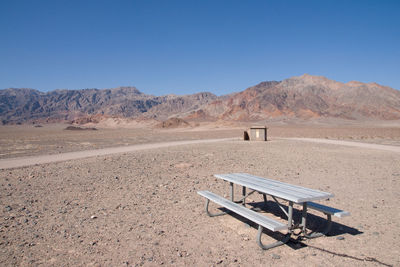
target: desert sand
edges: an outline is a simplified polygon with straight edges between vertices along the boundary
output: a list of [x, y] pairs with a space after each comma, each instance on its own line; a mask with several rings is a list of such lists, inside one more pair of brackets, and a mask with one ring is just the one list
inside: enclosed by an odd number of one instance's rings
[[[204, 139], [235, 138], [211, 143], [188, 143], [174, 146], [160, 147], [37, 165], [0, 170], [0, 235], [0, 265], [45, 266], [154, 266], [158, 265], [223, 266], [400, 266], [400, 241], [400, 218], [398, 202], [400, 198], [400, 154], [396, 150], [400, 140], [399, 127], [339, 127], [281, 126], [269, 127], [269, 142], [248, 142], [240, 140], [243, 128], [176, 129], [167, 131], [150, 129], [101, 129], [97, 131], [69, 132], [62, 130], [65, 125], [46, 125], [41, 128], [22, 126], [0, 127], [1, 159], [57, 154], [114, 147]], [[307, 240], [294, 237], [288, 244], [266, 251], [260, 250], [255, 241], [257, 227], [232, 215], [210, 218], [204, 213], [204, 199], [197, 194], [197, 190], [210, 190], [227, 198], [229, 191], [228, 184], [214, 178], [213, 173], [245, 172], [332, 193], [336, 196], [322, 203], [351, 212], [351, 217], [335, 218], [330, 236]], [[373, 145], [368, 147], [304, 141], [289, 138], [315, 138]], [[315, 230], [323, 220], [322, 213], [312, 212], [309, 228]], [[258, 206], [263, 197], [255, 194], [250, 197], [250, 205]], [[393, 147], [394, 151], [378, 149], [375, 145]], [[274, 241], [273, 237], [265, 234], [263, 242]], [[281, 214], [274, 207], [272, 216]]]

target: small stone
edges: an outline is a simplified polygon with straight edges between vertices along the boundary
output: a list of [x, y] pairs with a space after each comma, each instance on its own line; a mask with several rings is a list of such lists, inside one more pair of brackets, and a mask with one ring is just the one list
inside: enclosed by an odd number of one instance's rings
[[375, 205], [371, 206], [376, 209], [378, 207]]
[[93, 215], [89, 218], [93, 219], [97, 219], [98, 217], [94, 215]]
[[281, 258], [280, 255], [274, 254], [271, 255], [273, 259], [280, 259]]
[[11, 206], [7, 206], [5, 207], [6, 211], [11, 211], [12, 209], [12, 207]]
[[371, 234], [375, 235], [379, 235], [379, 232], [374, 232]]
[[317, 254], [316, 253], [312, 253], [311, 256], [317, 256]]
[[223, 262], [222, 258], [221, 260], [217, 261], [217, 264], [221, 264]]
[[346, 239], [342, 236], [339, 236], [335, 239], [339, 240], [343, 240]]

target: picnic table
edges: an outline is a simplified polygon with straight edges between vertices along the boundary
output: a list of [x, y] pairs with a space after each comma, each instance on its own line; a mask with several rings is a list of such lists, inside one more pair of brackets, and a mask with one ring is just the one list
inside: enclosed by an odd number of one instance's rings
[[[223, 215], [229, 212], [233, 212], [252, 221], [258, 225], [257, 243], [263, 249], [269, 249], [284, 244], [289, 240], [295, 229], [300, 229], [305, 238], [312, 238], [327, 234], [331, 228], [331, 216], [342, 217], [350, 215], [350, 213], [345, 211], [326, 206], [312, 201], [324, 200], [331, 198], [335, 195], [330, 193], [299, 186], [290, 184], [245, 173], [234, 173], [230, 174], [216, 174], [215, 177], [230, 183], [230, 200], [227, 199], [208, 191], [200, 191], [197, 193], [206, 198], [205, 211], [211, 217]], [[287, 218], [287, 223], [283, 223], [246, 207], [246, 198], [256, 192], [262, 194], [265, 206], [267, 202], [268, 195], [276, 202]], [[307, 233], [307, 209], [313, 209], [324, 213], [327, 217], [327, 223], [324, 231], [321, 232]], [[274, 232], [283, 230], [287, 232], [281, 240], [268, 245], [264, 245], [261, 240], [261, 236], [265, 228]], [[209, 202], [210, 200], [227, 209], [228, 211], [215, 214], [209, 213]], [[301, 223], [296, 223], [293, 218], [293, 208], [294, 204], [298, 204], [302, 206], [301, 219]], [[234, 185], [242, 186], [242, 197], [238, 200], [234, 201]], [[287, 202], [287, 207], [277, 200], [279, 199]]]

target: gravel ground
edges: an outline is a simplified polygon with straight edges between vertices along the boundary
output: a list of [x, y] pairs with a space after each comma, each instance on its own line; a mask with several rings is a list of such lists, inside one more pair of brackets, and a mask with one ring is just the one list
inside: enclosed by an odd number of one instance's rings
[[[243, 137], [243, 131], [249, 126], [244, 126], [235, 128], [215, 125], [190, 128], [181, 128], [165, 130], [157, 128], [119, 128], [115, 129], [109, 128], [100, 128], [95, 131], [73, 131], [63, 130], [69, 125], [63, 124], [46, 124], [41, 127], [35, 127], [31, 125], [0, 126], [0, 159], [72, 152], [122, 146], [126, 146], [159, 142], [221, 138]], [[319, 138], [337, 140], [344, 140], [360, 142], [400, 146], [400, 127], [357, 125], [349, 126], [293, 125], [268, 125], [268, 137], [272, 139], [276, 137], [294, 137]]]
[[[210, 144], [197, 144], [139, 151], [0, 171], [0, 265], [45, 266], [153, 266], [157, 265], [220, 266], [291, 266], [295, 265], [314, 266], [399, 266], [400, 244], [399, 240], [400, 220], [398, 201], [400, 197], [400, 154], [394, 152], [291, 140], [275, 140], [267, 142], [228, 141]], [[292, 240], [286, 245], [267, 251], [261, 251], [255, 241], [257, 229], [238, 218], [229, 215], [211, 218], [204, 213], [204, 199], [196, 194], [197, 190], [209, 190], [228, 197], [228, 184], [214, 178], [213, 173], [246, 172], [332, 193], [336, 196], [325, 204], [351, 212], [351, 217], [335, 218], [331, 236], [309, 240]], [[310, 228], [314, 229], [323, 221], [318, 213], [310, 217]], [[249, 203], [255, 205], [263, 199], [260, 195], [252, 195]], [[275, 241], [271, 236], [265, 235], [264, 242]], [[271, 203], [275, 215], [280, 215]]]

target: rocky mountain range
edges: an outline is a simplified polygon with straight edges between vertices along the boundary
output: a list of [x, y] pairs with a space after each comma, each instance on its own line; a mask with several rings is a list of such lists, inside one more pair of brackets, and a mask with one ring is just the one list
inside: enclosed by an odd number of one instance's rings
[[262, 82], [238, 93], [218, 97], [211, 93], [205, 92], [189, 95], [176, 95], [156, 96], [144, 94], [134, 87], [121, 87], [110, 89], [57, 90], [45, 93], [32, 89], [8, 89], [0, 90], [0, 119], [3, 124], [37, 121], [62, 121], [97, 115], [131, 118], [153, 118], [161, 121], [173, 117], [177, 117], [189, 120], [210, 120], [257, 121], [275, 118], [299, 118], [306, 119], [324, 117], [331, 117], [356, 120], [361, 119], [391, 120], [400, 119], [400, 91], [373, 83], [350, 82], [344, 83], [331, 80], [321, 76], [304, 75], [279, 81]]
[[321, 76], [313, 76], [305, 74], [298, 77], [294, 77], [278, 82], [274, 81], [268, 82], [263, 82], [255, 86], [249, 88], [222, 101], [216, 101], [204, 108], [204, 114], [207, 116], [217, 116], [218, 118], [232, 120], [260, 120], [281, 117], [285, 117], [302, 118], [306, 119], [320, 117], [330, 117], [355, 120], [360, 119], [392, 120], [400, 118], [400, 91], [373, 83], [364, 83], [352, 81], [353, 82], [343, 83], [331, 80]]
[[147, 95], [141, 92], [134, 87], [119, 87], [112, 89], [107, 89], [57, 90], [45, 93], [32, 89], [10, 89], [0, 90], [0, 118], [3, 124], [12, 123], [17, 123], [29, 121], [54, 121], [73, 120], [78, 118], [96, 115], [103, 115], [119, 117], [140, 117], [165, 119], [172, 114], [184, 114], [196, 110], [201, 107], [217, 98], [214, 94], [208, 93], [199, 93], [191, 95], [178, 96], [174, 95], [158, 96]]

